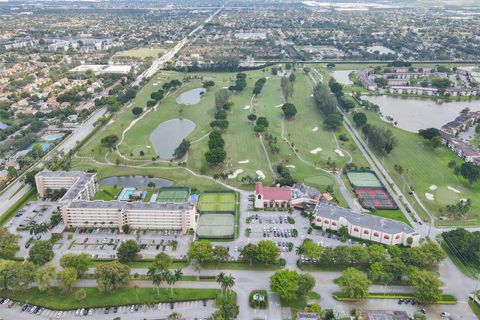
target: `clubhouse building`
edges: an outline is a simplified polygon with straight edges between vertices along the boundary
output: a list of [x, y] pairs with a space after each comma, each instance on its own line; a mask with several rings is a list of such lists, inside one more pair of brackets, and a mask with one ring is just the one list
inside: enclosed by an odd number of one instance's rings
[[47, 194], [47, 190], [67, 190], [64, 195], [59, 201], [61, 211], [65, 227], [119, 228], [121, 232], [123, 226], [127, 225], [134, 229], [158, 229], [179, 230], [186, 234], [191, 229], [196, 230], [196, 209], [194, 205], [189, 203], [146, 203], [138, 201], [129, 202], [113, 200], [109, 201], [93, 200], [94, 196], [98, 189], [97, 176], [92, 173], [57, 171], [53, 172], [45, 170], [34, 176], [39, 196], [43, 197]]
[[268, 208], [290, 208], [292, 203], [292, 191], [290, 187], [264, 187], [262, 183], [257, 183], [255, 190], [255, 203], [254, 201], [255, 208], [261, 208], [259, 209]]
[[327, 229], [337, 231], [343, 226], [347, 227], [350, 236], [387, 245], [394, 245], [417, 246], [420, 240], [420, 235], [412, 228], [405, 224], [405, 223], [368, 214], [362, 214], [354, 212], [350, 210], [333, 205], [324, 203], [321, 203], [316, 206], [314, 213], [314, 218], [313, 222], [316, 226], [326, 230]]

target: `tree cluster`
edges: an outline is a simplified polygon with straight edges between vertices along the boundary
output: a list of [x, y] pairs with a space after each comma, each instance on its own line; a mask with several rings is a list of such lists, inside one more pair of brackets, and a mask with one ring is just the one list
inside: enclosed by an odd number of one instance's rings
[[298, 274], [295, 270], [284, 269], [276, 272], [270, 278], [270, 289], [274, 292], [278, 293], [281, 298], [285, 300], [294, 300], [299, 297], [305, 297], [314, 287], [316, 282], [314, 277], [311, 275], [306, 273], [302, 274]]
[[283, 186], [292, 186], [296, 181], [292, 176], [290, 172], [289, 168], [288, 168], [282, 164], [278, 164], [276, 168], [278, 175], [276, 182], [277, 183]]
[[276, 245], [273, 241], [267, 240], [263, 240], [256, 244], [248, 243], [242, 250], [240, 254], [242, 260], [251, 264], [256, 263], [269, 264], [273, 264], [278, 263], [278, 261], [280, 254]]
[[442, 233], [442, 237], [446, 245], [451, 248], [450, 251], [459, 258], [460, 261], [467, 265], [477, 266], [480, 265], [480, 231], [470, 232], [462, 228], [458, 228]]
[[369, 144], [374, 150], [383, 155], [391, 153], [391, 152], [396, 145], [397, 141], [392, 132], [389, 128], [386, 128], [374, 125], [366, 124], [362, 127], [362, 131], [366, 138]]
[[182, 158], [188, 152], [190, 145], [190, 141], [186, 140], [188, 139], [183, 139], [179, 146], [176, 148], [173, 154], [173, 157], [176, 159]]
[[253, 91], [253, 94], [256, 95], [260, 94], [267, 79], [265, 77], [261, 77], [263, 78], [258, 79], [255, 83]]
[[238, 92], [243, 91], [247, 84], [246, 81], [246, 74], [244, 73], [238, 73], [236, 76], [235, 85], [231, 85], [228, 89], [231, 91], [236, 91]]

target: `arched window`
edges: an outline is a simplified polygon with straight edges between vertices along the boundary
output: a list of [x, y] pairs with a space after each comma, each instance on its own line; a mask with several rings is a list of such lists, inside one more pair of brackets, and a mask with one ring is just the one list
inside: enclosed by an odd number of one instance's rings
[[332, 226], [336, 226], [337, 225], [336, 222], [332, 222], [331, 224]]
[[364, 230], [363, 233], [365, 234], [369, 234], [369, 231], [368, 230]]
[[400, 239], [400, 235], [396, 235], [395, 239]]
[[359, 228], [355, 227], [354, 227], [353, 231], [358, 232], [359, 230]]
[[378, 232], [374, 232], [373, 236], [378, 237], [379, 235], [379, 233]]
[[389, 235], [384, 235], [384, 239], [388, 239], [386, 240], [390, 239], [390, 236]]
[[319, 217], [317, 217], [316, 220], [317, 222], [321, 222], [323, 220]]

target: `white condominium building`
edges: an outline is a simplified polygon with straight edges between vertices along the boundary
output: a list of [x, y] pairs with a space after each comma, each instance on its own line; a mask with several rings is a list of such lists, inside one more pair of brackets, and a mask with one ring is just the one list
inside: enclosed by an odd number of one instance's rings
[[196, 209], [194, 205], [189, 203], [146, 203], [138, 201], [129, 202], [121, 201], [92, 201], [98, 189], [98, 185], [96, 181], [96, 174], [92, 173], [57, 171], [42, 171], [35, 176], [36, 183], [39, 196], [44, 197], [47, 189], [54, 190], [67, 189], [66, 193], [59, 201], [63, 220], [66, 227], [74, 227], [119, 228], [120, 232], [125, 224], [134, 229], [157, 229], [180, 230], [185, 234], [190, 229], [196, 230]]

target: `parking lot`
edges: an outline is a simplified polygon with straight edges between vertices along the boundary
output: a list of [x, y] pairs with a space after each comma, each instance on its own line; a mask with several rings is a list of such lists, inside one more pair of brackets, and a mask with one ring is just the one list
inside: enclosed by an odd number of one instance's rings
[[114, 228], [106, 229], [81, 229], [79, 228], [72, 233], [69, 242], [69, 247], [68, 251], [76, 253], [83, 252], [88, 252], [95, 258], [116, 258], [117, 247], [122, 242], [132, 239], [139, 243], [141, 250], [140, 255], [144, 258], [154, 258], [159, 252], [164, 252], [177, 259], [185, 258], [192, 239], [191, 236], [182, 235], [180, 231], [166, 230], [142, 230], [135, 230], [128, 234], [124, 234], [118, 233], [118, 230]]
[[179, 312], [188, 319], [196, 319], [207, 318], [215, 309], [213, 305], [213, 300], [189, 301], [170, 303], [161, 303], [150, 306], [144, 305], [138, 305], [124, 306], [105, 308], [84, 308], [75, 310], [63, 311], [59, 311], [42, 308], [27, 304], [16, 303], [9, 300], [0, 299], [0, 316], [6, 319], [71, 319], [81, 317], [85, 317], [95, 319], [111, 319], [115, 317], [120, 317], [123, 319], [138, 319], [141, 312], [141, 318], [148, 317], [166, 317], [174, 311]]

